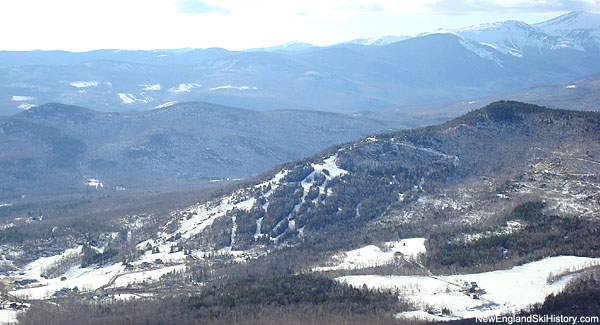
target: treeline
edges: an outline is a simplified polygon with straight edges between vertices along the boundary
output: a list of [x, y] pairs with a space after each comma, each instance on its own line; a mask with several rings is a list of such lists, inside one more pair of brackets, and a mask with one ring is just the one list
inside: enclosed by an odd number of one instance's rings
[[[537, 260], [548, 256], [569, 255], [595, 257], [600, 256], [600, 243], [597, 239], [600, 234], [600, 223], [574, 217], [562, 217], [542, 214], [544, 206], [543, 202], [529, 202], [516, 207], [511, 214], [500, 220], [500, 224], [490, 230], [499, 232], [492, 235], [483, 235], [480, 239], [462, 240], [456, 238], [457, 234], [452, 232], [439, 231], [430, 235], [428, 239], [428, 252], [426, 260], [427, 266], [436, 273], [471, 272], [478, 272], [509, 267]], [[520, 229], [515, 229], [510, 233], [499, 231], [509, 220], [517, 220], [524, 226]]]
[[247, 279], [222, 286], [206, 288], [199, 293], [191, 296], [177, 294], [173, 296], [151, 300], [144, 299], [118, 302], [112, 301], [56, 300], [51, 303], [43, 302], [33, 304], [27, 313], [19, 315], [19, 323], [25, 324], [191, 324], [304, 324], [308, 322], [318, 324], [395, 324], [394, 313], [407, 310], [408, 306], [391, 293], [353, 288], [328, 279], [305, 275], [275, 276], [269, 279]]
[[572, 281], [558, 294], [552, 294], [547, 297], [543, 304], [536, 304], [527, 312], [522, 313], [522, 315], [527, 315], [531, 314], [544, 315], [583, 316], [600, 316], [600, 267], [584, 273], [581, 277]]
[[214, 287], [199, 294], [191, 297], [187, 300], [187, 307], [212, 313], [224, 308], [232, 308], [247, 305], [277, 305], [281, 306], [299, 304], [328, 304], [340, 310], [351, 310], [358, 313], [369, 313], [390, 312], [396, 309], [399, 303], [397, 297], [390, 292], [384, 293], [363, 289], [353, 288], [339, 283], [333, 280], [309, 275], [280, 275], [269, 279], [257, 278], [251, 278], [222, 286]]

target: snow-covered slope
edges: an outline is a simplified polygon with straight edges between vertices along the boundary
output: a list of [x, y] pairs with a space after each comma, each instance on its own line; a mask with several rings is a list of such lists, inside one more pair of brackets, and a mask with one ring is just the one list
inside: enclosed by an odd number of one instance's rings
[[331, 266], [319, 267], [313, 268], [313, 271], [348, 270], [365, 268], [390, 264], [397, 258], [417, 261], [420, 255], [426, 253], [425, 238], [410, 238], [398, 241], [390, 242], [386, 242], [382, 248], [374, 245], [370, 245], [357, 249], [349, 251], [333, 256], [332, 259], [335, 264]]
[[578, 11], [562, 15], [553, 19], [533, 25], [551, 35], [560, 36], [568, 36], [570, 32], [575, 30], [592, 29], [596, 29], [600, 28], [600, 14], [582, 11]]
[[596, 50], [600, 49], [600, 14], [580, 11], [578, 12], [572, 12], [558, 17], [551, 20], [533, 25], [536, 27], [550, 35], [560, 37], [571, 42], [576, 46], [583, 49]]
[[[490, 47], [503, 53], [522, 57], [524, 48], [532, 48], [540, 50], [555, 50], [569, 48], [581, 51], [598, 49], [597, 45], [600, 44], [600, 14], [585, 12], [572, 12], [545, 22], [531, 25], [518, 21], [507, 21], [480, 25], [454, 30], [442, 31], [452, 33], [464, 38]], [[595, 48], [589, 44], [596, 44]]]
[[480, 25], [452, 31], [455, 34], [461, 37], [489, 47], [505, 54], [510, 54], [519, 57], [523, 56], [523, 50], [527, 47], [542, 49], [552, 49], [569, 46], [569, 43], [562, 39], [557, 37], [552, 37], [548, 35], [541, 30], [519, 21], [507, 21], [503, 22]]
[[[400, 318], [415, 318], [423, 320], [451, 320], [499, 315], [505, 313], [517, 312], [531, 304], [543, 302], [547, 295], [559, 293], [565, 286], [569, 280], [574, 278], [582, 270], [600, 264], [600, 259], [570, 256], [559, 256], [549, 258], [515, 267], [509, 270], [503, 270], [474, 274], [466, 274], [447, 276], [383, 276], [369, 275], [347, 276], [337, 278], [338, 281], [357, 287], [365, 286], [375, 289], [387, 289], [398, 290], [401, 296], [415, 304], [421, 310], [396, 315]], [[442, 314], [443, 309], [446, 313]]]
[[[580, 11], [569, 13], [541, 23], [531, 25], [520, 21], [512, 20], [478, 25], [457, 29], [442, 29], [418, 35], [418, 37], [434, 34], [452, 34], [460, 37], [464, 46], [481, 57], [490, 59], [500, 64], [501, 60], [495, 55], [495, 51], [505, 54], [509, 54], [518, 57], [523, 57], [525, 48], [535, 49], [540, 52], [544, 50], [555, 50], [568, 48], [580, 51], [591, 50], [598, 50], [600, 46], [600, 14]], [[386, 36], [379, 39], [368, 38], [354, 40], [349, 43], [368, 45], [387, 45], [405, 40], [410, 37], [396, 36]]]

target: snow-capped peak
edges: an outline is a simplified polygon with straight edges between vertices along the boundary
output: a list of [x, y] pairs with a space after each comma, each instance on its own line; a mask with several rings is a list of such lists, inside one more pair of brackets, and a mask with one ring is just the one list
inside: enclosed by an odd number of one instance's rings
[[512, 31], [522, 29], [531, 29], [531, 26], [521, 21], [513, 20], [508, 20], [504, 21], [491, 23], [486, 23], [453, 30], [451, 30], [458, 33], [471, 32], [481, 32], [489, 30], [503, 30]]
[[521, 21], [510, 20], [507, 21], [468, 27], [463, 29], [453, 30], [454, 33], [466, 39], [488, 46], [506, 54], [510, 54], [521, 57], [524, 47], [544, 48], [552, 48], [558, 40], [549, 39], [544, 32]]
[[351, 40], [347, 42], [344, 43], [348, 44], [367, 45], [371, 45], [375, 43], [378, 39], [379, 38], [373, 37], [367, 37], [363, 38], [359, 38]]
[[568, 46], [575, 48], [595, 51], [600, 50], [600, 14], [581, 11], [569, 13], [539, 24], [533, 25], [548, 34], [556, 37], [560, 37], [575, 46]]
[[447, 30], [439, 30], [432, 33], [450, 33], [460, 37], [473, 48], [472, 44], [476, 43], [505, 54], [510, 54], [517, 57], [523, 57], [525, 48], [531, 48], [539, 50], [553, 50], [567, 48], [583, 51], [600, 48], [600, 14], [579, 11], [566, 14], [545, 22], [532, 25], [519, 21], [513, 20], [477, 25], [459, 29]]
[[519, 57], [523, 57], [523, 50], [525, 47], [544, 48], [554, 48], [556, 43], [560, 40], [550, 37], [542, 31], [521, 21], [511, 20], [501, 22], [481, 24], [458, 29], [442, 29], [422, 35], [435, 34], [452, 34], [457, 36], [462, 39], [461, 43], [468, 49], [474, 52], [478, 55], [497, 62], [502, 61], [494, 55], [494, 51]]
[[256, 48], [245, 50], [250, 52], [259, 51], [274, 52], [278, 51], [282, 51], [293, 52], [306, 50], [315, 46], [314, 44], [298, 41], [290, 41], [276, 46], [261, 48]]
[[354, 39], [346, 42], [335, 44], [333, 45], [344, 44], [353, 44], [369, 46], [371, 45], [376, 46], [383, 46], [395, 43], [411, 38], [407, 36], [396, 36], [386, 35], [388, 36], [376, 37], [367, 37]]
[[590, 29], [600, 29], [600, 14], [582, 11], [568, 13], [547, 21], [536, 24], [534, 26], [552, 35], [564, 35], [573, 30]]
[[378, 45], [383, 46], [399, 42], [407, 39], [411, 37], [405, 36], [383, 36], [375, 41], [372, 45]]

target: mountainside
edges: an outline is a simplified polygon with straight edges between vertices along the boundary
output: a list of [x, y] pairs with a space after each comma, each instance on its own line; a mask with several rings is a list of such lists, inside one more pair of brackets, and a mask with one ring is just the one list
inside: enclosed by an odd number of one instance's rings
[[374, 112], [365, 111], [355, 115], [372, 118], [383, 122], [388, 125], [400, 128], [412, 128], [439, 124], [466, 113], [478, 107], [502, 100], [509, 100], [529, 103], [557, 109], [563, 109], [587, 111], [600, 111], [600, 78], [596, 75], [591, 77], [576, 81], [571, 83], [529, 88], [496, 95], [459, 101], [444, 101], [424, 104], [406, 105]]
[[600, 52], [598, 31], [600, 19], [598, 14], [575, 12], [544, 23], [530, 25], [514, 20], [454, 30], [442, 30], [413, 37], [385, 37], [378, 40], [362, 39], [325, 47], [317, 47], [294, 42], [278, 47], [235, 52], [219, 49], [168, 51], [116, 51], [108, 50], [79, 53], [59, 52], [0, 52], [0, 114], [7, 115], [47, 102], [56, 102], [93, 108], [97, 110], [127, 112], [152, 109], [173, 102], [201, 101], [258, 109], [307, 109], [348, 113], [365, 110], [375, 111], [403, 105], [481, 97], [531, 87], [568, 83], [600, 72]]
[[[594, 196], [595, 185], [583, 192], [593, 196], [582, 195], [579, 188], [589, 181], [595, 184], [598, 152], [598, 129], [600, 121], [598, 113], [557, 111], [514, 102], [498, 102], [438, 126], [370, 137], [354, 143], [331, 149], [312, 158], [287, 165], [273, 173], [260, 184], [238, 192], [222, 201], [214, 201], [220, 206], [202, 205], [182, 216], [181, 223], [193, 225], [193, 233], [207, 226], [204, 221], [224, 216], [229, 209], [234, 209], [233, 239], [224, 239], [233, 250], [246, 249], [254, 243], [296, 241], [331, 232], [339, 237], [338, 227], [361, 229], [372, 221], [407, 224], [405, 212], [417, 221], [443, 211], [439, 217], [451, 223], [461, 223], [461, 216], [469, 214], [478, 222], [489, 222], [486, 210], [495, 204], [510, 206], [530, 197], [546, 201], [547, 212], [581, 216], [597, 221], [600, 206]], [[473, 186], [486, 186], [480, 194], [469, 193]], [[551, 178], [557, 176], [564, 177], [571, 187]], [[182, 227], [182, 234], [188, 231], [187, 225]], [[489, 206], [484, 209], [475, 202]]]
[[518, 21], [507, 21], [481, 25], [455, 30], [440, 31], [436, 33], [445, 32], [455, 34], [467, 40], [500, 52], [518, 57], [522, 57], [531, 54], [526, 52], [536, 51], [541, 54], [545, 51], [564, 49], [570, 49], [582, 52], [591, 52], [598, 51], [600, 42], [600, 14], [584, 12], [572, 12], [545, 22], [531, 25]]
[[598, 49], [600, 46], [600, 26], [599, 22], [600, 18], [600, 14], [596, 13], [582, 12], [571, 12], [571, 13], [560, 16], [551, 20], [534, 25], [536, 27], [544, 31], [550, 35], [558, 36], [566, 40], [570, 41], [572, 45], [580, 49]]
[[0, 173], [3, 181], [0, 187], [0, 199], [15, 199], [23, 195], [63, 194], [91, 191], [111, 192], [130, 189], [170, 187], [199, 182], [214, 182], [251, 176], [270, 166], [305, 156], [333, 144], [351, 140], [383, 128], [379, 122], [330, 113], [285, 110], [258, 112], [204, 103], [182, 103], [155, 110], [131, 114], [103, 113], [79, 107], [57, 104], [47, 104], [35, 107], [11, 117], [0, 119], [0, 141], [4, 144], [0, 157]]
[[[306, 278], [293, 278], [298, 274], [329, 277], [358, 288], [391, 289], [400, 299], [398, 305], [381, 309], [400, 317], [416, 316], [426, 320], [450, 320], [520, 311], [530, 304], [542, 302], [551, 293], [560, 292], [568, 280], [600, 264], [600, 247], [596, 237], [600, 229], [600, 113], [553, 110], [523, 103], [498, 101], [441, 125], [370, 136], [357, 141], [332, 147], [311, 157], [277, 167], [254, 179], [229, 187], [194, 205], [156, 216], [131, 215], [110, 222], [114, 232], [61, 235], [61, 228], [53, 232], [57, 238], [40, 248], [28, 242], [26, 222], [5, 220], [14, 224], [0, 233], [5, 239], [1, 250], [14, 252], [5, 261], [6, 274], [40, 281], [33, 285], [14, 285], [9, 289], [12, 296], [45, 299], [62, 288], [83, 287], [87, 295], [117, 294], [158, 295], [179, 290], [184, 296], [185, 308], [174, 313], [195, 313], [196, 317], [214, 317], [213, 310], [243, 312], [246, 299], [274, 289], [269, 297], [281, 297], [287, 307], [307, 298], [291, 297], [290, 286], [320, 292], [306, 287]], [[300, 283], [281, 287], [281, 275], [290, 275], [286, 283]], [[64, 304], [71, 312], [78, 313], [74, 305]], [[257, 283], [271, 283], [255, 291]], [[35, 254], [45, 257], [32, 262]], [[236, 303], [226, 299], [237, 295]], [[518, 283], [509, 287], [502, 281]], [[156, 307], [166, 300], [157, 300]]]

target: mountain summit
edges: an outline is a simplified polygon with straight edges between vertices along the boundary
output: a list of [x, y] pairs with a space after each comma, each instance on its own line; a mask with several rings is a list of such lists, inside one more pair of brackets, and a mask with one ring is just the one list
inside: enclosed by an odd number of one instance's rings
[[553, 35], [564, 36], [570, 32], [576, 30], [598, 30], [600, 27], [600, 14], [583, 11], [577, 11], [568, 13], [547, 21], [532, 25]]

